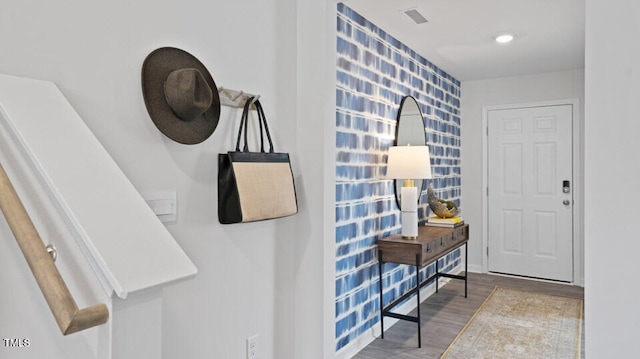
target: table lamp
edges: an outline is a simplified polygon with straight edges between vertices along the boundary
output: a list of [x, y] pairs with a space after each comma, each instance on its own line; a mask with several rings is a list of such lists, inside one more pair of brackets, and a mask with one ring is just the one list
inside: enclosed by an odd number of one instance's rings
[[413, 239], [417, 238], [418, 232], [418, 215], [417, 211], [418, 203], [418, 189], [414, 184], [414, 179], [427, 179], [432, 178], [431, 171], [429, 150], [428, 146], [408, 146], [393, 146], [389, 148], [386, 177], [404, 181], [400, 196], [402, 235], [404, 239]]

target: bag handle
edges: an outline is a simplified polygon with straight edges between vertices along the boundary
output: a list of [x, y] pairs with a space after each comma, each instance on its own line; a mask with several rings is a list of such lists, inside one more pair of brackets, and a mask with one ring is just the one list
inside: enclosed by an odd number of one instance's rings
[[[274, 152], [274, 149], [272, 141], [268, 127], [265, 114], [261, 104], [259, 101], [255, 101], [255, 105], [259, 115], [259, 120], [261, 117], [261, 119], [264, 124], [264, 128], [269, 144], [269, 152], [272, 153]], [[261, 146], [262, 144], [262, 126], [260, 126], [261, 136]]]
[[[260, 112], [258, 109], [259, 103], [254, 97], [250, 97], [244, 107], [247, 108], [247, 115], [245, 119], [245, 123], [244, 142], [243, 152], [249, 152], [248, 145], [247, 135], [248, 129], [248, 114], [250, 110], [250, 106], [252, 103], [255, 105], [258, 116], [258, 120], [260, 137], [260, 152], [264, 153], [264, 141], [262, 124], [262, 120]], [[248, 103], [248, 108], [247, 106]]]
[[[237, 139], [235, 151], [240, 153], [240, 144], [242, 136], [243, 128], [244, 127], [246, 122], [247, 122], [250, 104], [253, 97], [250, 97], [246, 102], [244, 106], [243, 111], [241, 116], [241, 120], [238, 134]], [[246, 140], [246, 135], [245, 138], [245, 152], [247, 147]], [[246, 126], [248, 127], [248, 123]]]
[[243, 130], [244, 128], [244, 141], [243, 152], [249, 152], [247, 135], [248, 129], [248, 120], [250, 109], [252, 102], [255, 106], [257, 111], [260, 135], [260, 152], [265, 152], [264, 148], [263, 125], [264, 122], [264, 132], [266, 132], [270, 147], [268, 152], [273, 153], [274, 151], [272, 140], [268, 128], [264, 111], [259, 101], [253, 102], [254, 97], [250, 97], [246, 102], [244, 106], [239, 130], [236, 145], [236, 152], [240, 152], [240, 146]]

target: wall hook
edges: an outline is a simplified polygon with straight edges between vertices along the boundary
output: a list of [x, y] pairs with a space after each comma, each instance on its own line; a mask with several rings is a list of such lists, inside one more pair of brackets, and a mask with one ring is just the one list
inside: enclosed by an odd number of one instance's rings
[[236, 101], [238, 98], [244, 94], [245, 93], [241, 90], [236, 96], [232, 98], [232, 101]]
[[218, 87], [219, 96], [221, 105], [238, 108], [243, 108], [246, 102], [249, 98], [254, 97], [254, 100], [251, 102], [255, 102], [260, 96], [247, 93], [243, 91], [237, 91], [222, 87]]

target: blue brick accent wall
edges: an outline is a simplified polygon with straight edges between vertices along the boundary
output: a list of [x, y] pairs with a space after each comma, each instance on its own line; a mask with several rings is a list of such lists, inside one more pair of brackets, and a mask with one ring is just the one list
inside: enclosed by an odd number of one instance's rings
[[[400, 213], [395, 202], [393, 181], [385, 179], [387, 153], [394, 140], [398, 107], [403, 96], [412, 95], [418, 102], [423, 112], [434, 177], [431, 181], [439, 197], [452, 200], [460, 206], [460, 83], [443, 71], [345, 5], [340, 2], [337, 17], [336, 160], [336, 278], [335, 282], [336, 338], [336, 352], [379, 323], [379, 277], [377, 255], [377, 239], [400, 232]], [[415, 269], [408, 266], [385, 264], [383, 270], [384, 302], [387, 303], [400, 296], [415, 285]], [[440, 260], [439, 267], [448, 272], [460, 263], [460, 249]], [[426, 202], [426, 193], [423, 192], [419, 215], [423, 219], [430, 214]], [[436, 267], [432, 265], [422, 269], [421, 277], [434, 273]]]

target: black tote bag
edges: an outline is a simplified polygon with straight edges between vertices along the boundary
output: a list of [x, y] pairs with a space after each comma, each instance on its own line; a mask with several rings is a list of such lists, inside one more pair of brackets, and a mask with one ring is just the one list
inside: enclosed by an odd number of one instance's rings
[[[218, 215], [220, 223], [227, 224], [249, 222], [271, 219], [293, 215], [298, 211], [294, 180], [288, 153], [280, 153], [274, 152], [273, 145], [262, 106], [259, 101], [253, 102], [253, 97], [247, 100], [244, 107], [237, 139], [235, 151], [230, 151], [224, 154], [219, 154], [218, 191]], [[253, 103], [257, 111], [260, 133], [260, 152], [249, 152], [247, 138], [247, 132], [250, 108]], [[265, 153], [264, 144], [263, 127], [269, 143], [269, 151]], [[244, 128], [244, 146], [241, 152], [240, 144], [243, 133]]]

